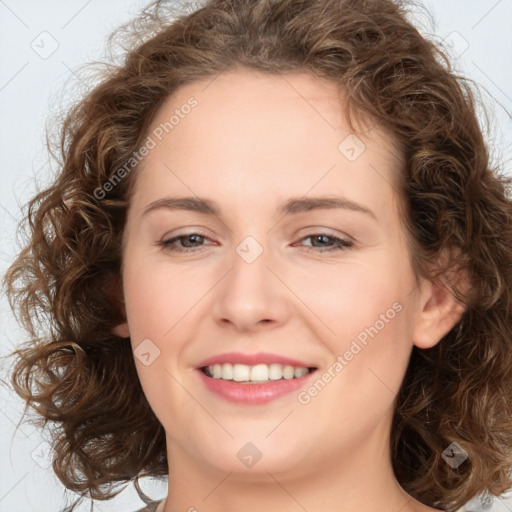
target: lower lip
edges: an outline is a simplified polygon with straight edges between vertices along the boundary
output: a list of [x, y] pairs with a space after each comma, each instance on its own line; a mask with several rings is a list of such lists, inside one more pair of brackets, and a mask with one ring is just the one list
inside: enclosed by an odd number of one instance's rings
[[197, 370], [201, 379], [209, 390], [214, 393], [230, 402], [242, 404], [255, 405], [265, 403], [272, 401], [299, 389], [315, 374], [316, 370], [311, 371], [307, 374], [299, 378], [277, 380], [259, 384], [244, 384], [231, 380], [217, 379], [209, 377], [200, 370]]

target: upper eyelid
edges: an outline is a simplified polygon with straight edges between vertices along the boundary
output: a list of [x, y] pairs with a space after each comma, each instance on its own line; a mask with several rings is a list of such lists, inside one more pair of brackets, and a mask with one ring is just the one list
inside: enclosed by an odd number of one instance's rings
[[[312, 238], [316, 236], [325, 236], [334, 239], [338, 239], [344, 242], [355, 244], [356, 242], [354, 238], [348, 235], [344, 234], [331, 233], [325, 228], [319, 228], [315, 230], [315, 228], [310, 228], [312, 230], [300, 236], [298, 239], [299, 242], [309, 238]], [[192, 231], [170, 235], [166, 235], [160, 240], [163, 242], [176, 241], [183, 237], [198, 235], [206, 240], [213, 241], [210, 236], [196, 229]]]
[[[300, 227], [300, 231], [306, 230], [306, 234], [301, 236], [307, 236], [313, 234], [323, 234], [335, 237], [346, 237], [352, 239], [352, 237], [344, 232], [338, 232], [333, 228], [324, 227], [316, 226], [309, 226], [301, 228]], [[191, 235], [196, 234], [210, 238], [211, 236], [207, 233], [211, 229], [200, 227], [190, 227], [190, 231], [181, 232], [180, 229], [188, 230], [189, 226], [183, 226], [182, 228], [178, 228], [171, 231], [172, 235], [167, 233], [161, 239], [173, 238], [174, 237]], [[175, 231], [178, 234], [174, 234]]]

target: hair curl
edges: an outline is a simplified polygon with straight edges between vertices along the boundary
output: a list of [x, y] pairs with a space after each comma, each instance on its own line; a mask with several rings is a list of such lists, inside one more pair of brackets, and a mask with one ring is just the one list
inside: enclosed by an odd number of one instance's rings
[[[209, 0], [189, 12], [175, 12], [158, 1], [148, 5], [139, 18], [119, 30], [131, 44], [122, 63], [105, 65], [100, 82], [70, 109], [59, 129], [59, 172], [53, 183], [30, 200], [25, 221], [29, 239], [4, 277], [11, 306], [31, 337], [18, 349], [11, 381], [15, 390], [42, 419], [57, 426], [53, 433], [53, 469], [66, 488], [95, 499], [108, 499], [120, 492], [116, 487], [141, 476], [167, 476], [165, 432], [149, 406], [138, 379], [129, 339], [117, 338], [110, 330], [122, 320], [112, 292], [120, 285], [122, 231], [136, 168], [99, 200], [96, 192], [137, 152], [160, 105], [179, 87], [239, 66], [275, 74], [302, 70], [337, 83], [346, 98], [351, 115], [366, 114], [398, 141], [404, 164], [399, 176], [402, 220], [411, 250], [411, 263], [416, 276], [441, 279], [467, 308], [460, 322], [432, 349], [414, 348], [397, 400], [390, 440], [394, 472], [403, 488], [422, 503], [453, 511], [480, 493], [499, 495], [509, 489], [512, 464], [512, 406], [508, 396], [512, 387], [512, 205], [508, 195], [512, 179], [492, 166], [475, 111], [474, 95], [468, 80], [456, 75], [441, 48], [421, 35], [408, 19], [408, 4], [389, 0]], [[466, 450], [470, 458], [454, 470], [442, 458], [442, 451], [453, 441]], [[464, 291], [442, 277], [450, 267], [465, 271], [471, 286]], [[450, 249], [454, 258], [433, 270], [444, 249]]]

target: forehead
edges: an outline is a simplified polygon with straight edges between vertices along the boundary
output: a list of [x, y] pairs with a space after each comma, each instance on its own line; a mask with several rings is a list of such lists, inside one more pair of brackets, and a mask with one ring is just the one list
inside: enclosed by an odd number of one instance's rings
[[[311, 144], [322, 143], [338, 151], [339, 137], [353, 132], [362, 138], [375, 141], [373, 149], [385, 157], [400, 157], [395, 141], [368, 117], [361, 112], [353, 119], [354, 127], [350, 128], [345, 115], [345, 97], [339, 85], [333, 81], [304, 72], [292, 72], [272, 74], [241, 67], [182, 86], [167, 98], [152, 121], [150, 131], [161, 129], [158, 146], [163, 148], [174, 141], [182, 143], [201, 143], [203, 148], [214, 137], [216, 142], [237, 138], [239, 144], [250, 145], [251, 140], [243, 140], [238, 136], [243, 128], [243, 133], [260, 137], [267, 132], [267, 153], [270, 146], [281, 148], [287, 141], [300, 138], [309, 140]], [[197, 104], [192, 109], [189, 105], [192, 100]], [[222, 131], [215, 129], [222, 126]], [[192, 140], [195, 135], [198, 139]]]
[[[271, 193], [278, 196], [303, 195], [314, 189], [318, 193], [333, 192], [333, 188], [352, 193], [354, 199], [368, 199], [386, 206], [393, 194], [391, 189], [392, 173], [400, 169], [400, 158], [392, 138], [366, 118], [364, 123], [354, 120], [357, 134], [351, 129], [344, 115], [344, 97], [336, 83], [305, 73], [268, 74], [244, 69], [238, 69], [180, 87], [168, 97], [153, 119], [148, 133], [155, 139], [156, 145], [143, 161], [140, 172], [143, 177], [136, 187], [145, 194], [167, 186], [189, 196], [195, 193], [204, 197], [209, 193], [246, 201], [256, 198], [260, 201]], [[247, 195], [247, 189], [254, 191], [252, 196]]]

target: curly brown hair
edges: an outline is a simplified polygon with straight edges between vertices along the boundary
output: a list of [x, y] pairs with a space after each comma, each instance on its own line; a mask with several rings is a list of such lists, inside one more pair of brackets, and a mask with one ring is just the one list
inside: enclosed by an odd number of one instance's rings
[[[508, 397], [512, 386], [512, 205], [509, 195], [512, 179], [492, 165], [476, 114], [473, 84], [455, 73], [441, 47], [423, 37], [408, 19], [410, 3], [387, 0], [206, 0], [191, 11], [175, 11], [159, 0], [148, 5], [140, 17], [118, 30], [131, 45], [121, 63], [104, 66], [99, 83], [71, 108], [59, 129], [59, 173], [54, 182], [29, 202], [25, 222], [28, 240], [4, 277], [10, 304], [31, 337], [10, 356], [16, 356], [11, 382], [16, 392], [34, 409], [38, 418], [55, 425], [53, 470], [64, 485], [84, 497], [107, 500], [119, 493], [118, 486], [143, 476], [167, 477], [165, 432], [148, 404], [138, 379], [130, 341], [113, 335], [112, 328], [123, 320], [116, 299], [121, 282], [122, 235], [137, 165], [134, 159], [160, 106], [177, 88], [239, 66], [274, 74], [303, 71], [334, 81], [347, 99], [347, 111], [352, 118], [364, 113], [396, 139], [404, 162], [397, 190], [401, 198], [401, 218], [408, 238], [414, 275], [442, 281], [466, 308], [463, 318], [431, 349], [414, 348], [397, 400], [390, 440], [393, 468], [401, 487], [424, 504], [453, 511], [480, 493], [500, 495], [511, 487], [512, 459], [512, 404]], [[454, 441], [470, 455], [456, 470], [443, 461], [442, 451]], [[445, 279], [451, 268], [465, 271], [471, 283], [465, 291]], [[454, 258], [434, 268], [445, 248], [450, 250]]]

